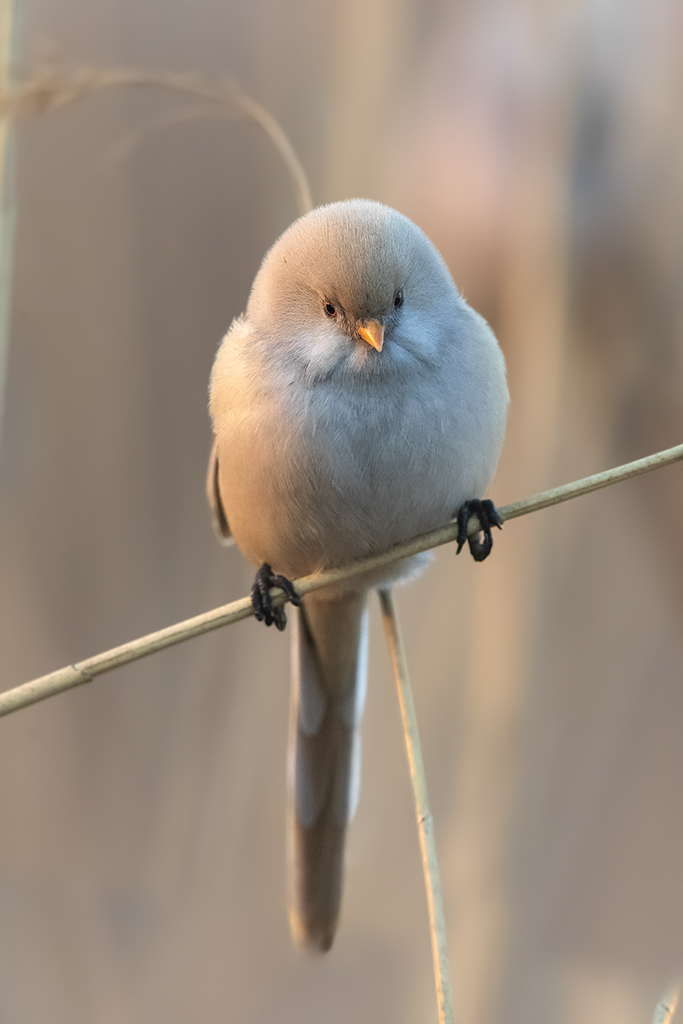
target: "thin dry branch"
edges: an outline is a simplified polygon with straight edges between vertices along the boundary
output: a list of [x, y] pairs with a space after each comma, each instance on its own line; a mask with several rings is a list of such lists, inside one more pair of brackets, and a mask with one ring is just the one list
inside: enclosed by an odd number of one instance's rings
[[[0, 694], [0, 717], [92, 680], [97, 676], [161, 650], [254, 615], [250, 599], [246, 597], [109, 650], [16, 687]], [[670, 464], [683, 459], [683, 444], [645, 458], [536, 495], [498, 510], [503, 521], [533, 512]], [[364, 571], [373, 570], [410, 556], [455, 541], [458, 529], [456, 522], [451, 522], [446, 526], [415, 538], [384, 553], [342, 568], [330, 570], [299, 579], [295, 583], [296, 591], [302, 595], [325, 586], [345, 580]], [[285, 595], [275, 588], [272, 592], [274, 605], [284, 604]], [[469, 528], [470, 535], [477, 532], [479, 524], [473, 518]]]
[[257, 123], [277, 149], [285, 164], [294, 184], [299, 212], [305, 215], [313, 206], [307, 176], [288, 138], [279, 123], [266, 108], [228, 82], [212, 83], [196, 77], [187, 75], [157, 74], [121, 69], [84, 68], [70, 74], [62, 72], [54, 65], [48, 63], [24, 81], [16, 84], [0, 98], [0, 117], [16, 117], [24, 115], [37, 115], [63, 109], [94, 93], [121, 88], [157, 88], [188, 96], [219, 107], [227, 114], [238, 117], [245, 117]]
[[387, 589], [378, 591], [380, 600], [388, 647], [394, 671], [403, 726], [404, 736], [413, 792], [427, 901], [435, 980], [439, 1024], [453, 1024], [454, 1016], [450, 971], [447, 948], [446, 931], [432, 815], [429, 804], [426, 779], [415, 709], [405, 653], [391, 591]]

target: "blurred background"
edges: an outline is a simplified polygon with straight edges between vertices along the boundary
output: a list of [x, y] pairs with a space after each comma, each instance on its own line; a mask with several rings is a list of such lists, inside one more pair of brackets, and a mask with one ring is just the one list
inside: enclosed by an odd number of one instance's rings
[[[683, 6], [676, 0], [208, 0], [137, 3], [132, 0], [20, 0], [20, 67], [30, 72], [46, 39], [55, 43], [71, 64], [230, 77], [278, 116], [308, 170], [316, 204], [361, 194], [393, 205], [415, 220], [438, 245], [468, 301], [490, 321], [506, 354], [512, 398], [508, 435], [491, 496], [499, 505], [683, 441]], [[378, 612], [374, 607], [361, 802], [350, 836], [341, 927], [330, 955], [310, 959], [290, 946], [284, 896], [284, 775], [288, 690], [288, 638], [248, 621], [149, 659], [0, 722], [0, 1021], [15, 1024], [411, 1023], [436, 1019], [425, 897], [400, 720]], [[683, 967], [683, 527], [683, 468], [674, 467], [506, 525], [485, 565], [442, 549], [423, 580], [398, 592], [432, 799], [457, 1000], [462, 1024], [643, 1024], [668, 980]], [[210, 442], [206, 384], [218, 342], [245, 302], [262, 254], [298, 213], [282, 161], [256, 126], [215, 116], [161, 122], [195, 104], [155, 91], [102, 95], [18, 126], [17, 229], [8, 369], [0, 451], [0, 685], [6, 688], [247, 593], [253, 571], [237, 552], [216, 545], [205, 506], [204, 477]], [[148, 127], [132, 150], [114, 151], [132, 132]]]

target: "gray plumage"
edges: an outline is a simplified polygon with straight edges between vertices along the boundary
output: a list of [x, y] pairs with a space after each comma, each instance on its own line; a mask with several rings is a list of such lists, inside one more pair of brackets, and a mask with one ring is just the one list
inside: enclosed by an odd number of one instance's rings
[[[440, 255], [424, 234], [407, 218], [379, 203], [356, 200], [321, 207], [295, 222], [270, 249], [256, 277], [244, 316], [236, 319], [218, 351], [211, 376], [210, 403], [215, 439], [207, 484], [217, 532], [225, 541], [232, 536], [248, 559], [293, 578], [362, 558], [448, 522], [465, 501], [483, 496], [497, 463], [503, 439], [508, 398], [503, 357], [490, 328], [461, 298]], [[292, 641], [292, 687], [288, 765], [288, 892], [290, 923], [295, 940], [305, 947], [326, 950], [331, 945], [339, 912], [345, 831], [355, 809], [360, 775], [360, 728], [367, 673], [367, 589], [418, 573], [427, 558], [419, 556], [306, 598], [296, 613]]]

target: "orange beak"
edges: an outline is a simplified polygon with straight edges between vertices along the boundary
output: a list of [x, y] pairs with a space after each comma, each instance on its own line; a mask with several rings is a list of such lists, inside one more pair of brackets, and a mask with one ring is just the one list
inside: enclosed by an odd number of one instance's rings
[[385, 331], [385, 326], [374, 320], [370, 320], [364, 325], [357, 325], [357, 331], [360, 337], [380, 353], [382, 350]]

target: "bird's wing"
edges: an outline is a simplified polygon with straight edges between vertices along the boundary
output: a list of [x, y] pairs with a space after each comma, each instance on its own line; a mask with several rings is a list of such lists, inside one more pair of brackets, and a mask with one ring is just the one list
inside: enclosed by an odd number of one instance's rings
[[221, 543], [227, 546], [234, 543], [225, 511], [222, 503], [219, 486], [218, 442], [215, 437], [209, 460], [206, 485], [208, 502], [212, 512], [212, 524], [216, 535]]

